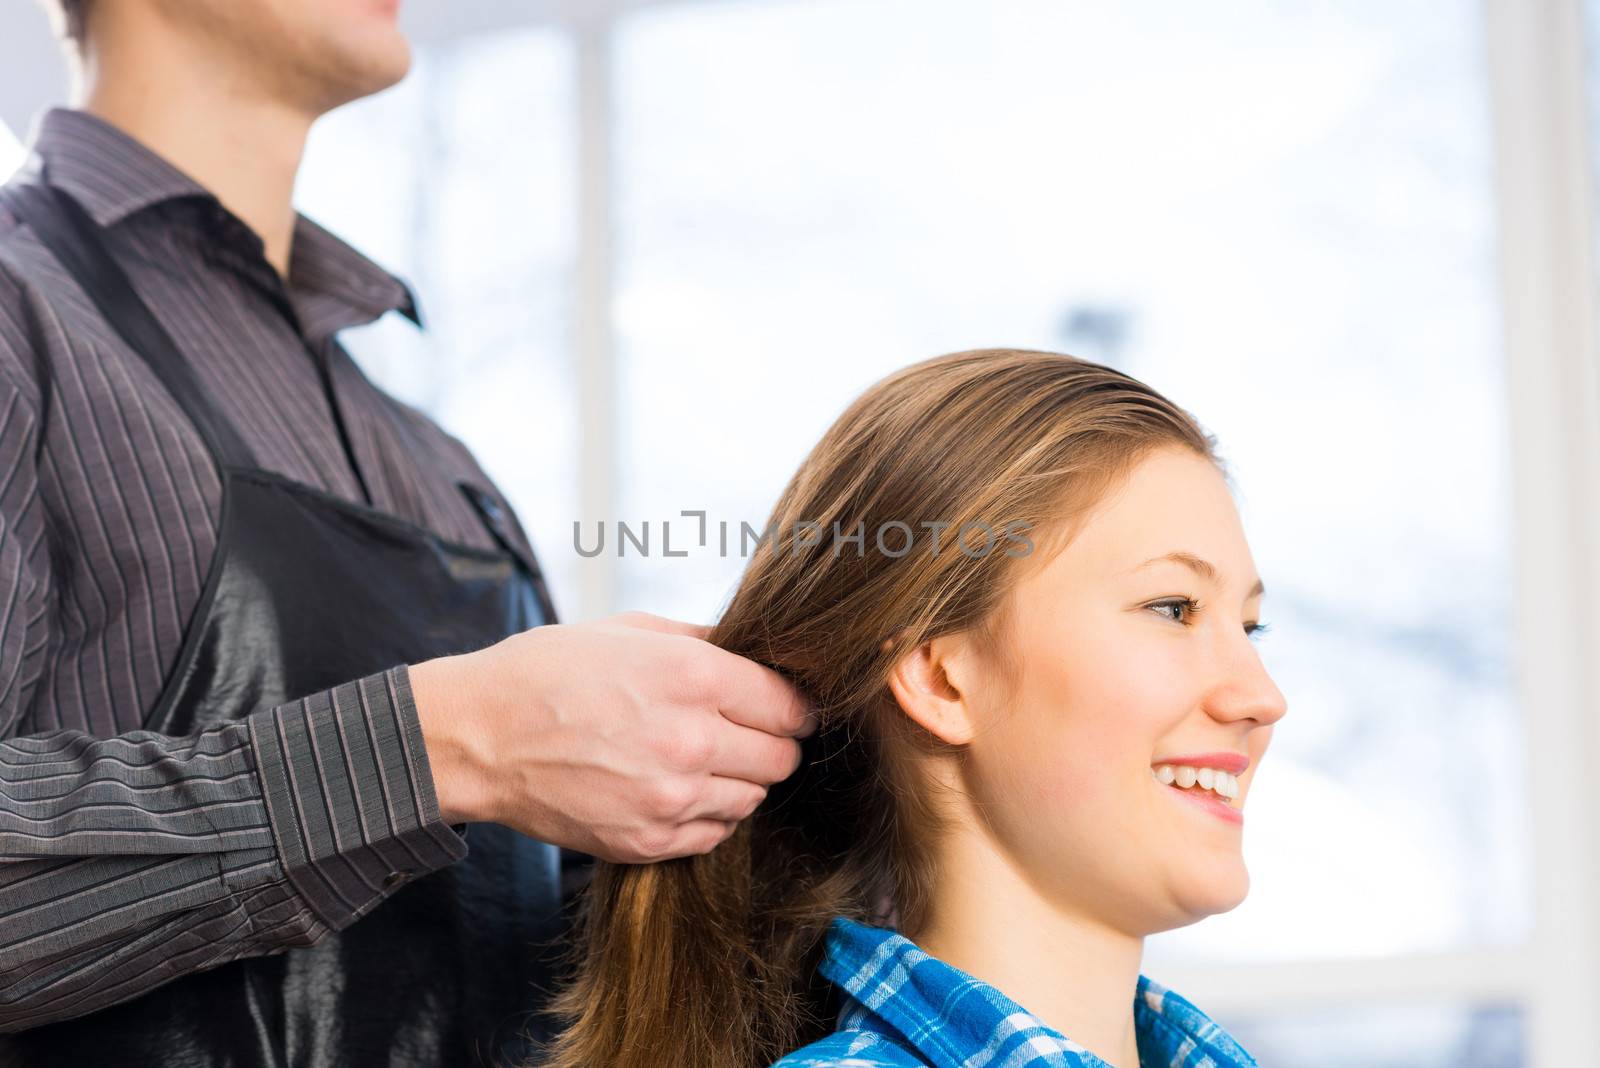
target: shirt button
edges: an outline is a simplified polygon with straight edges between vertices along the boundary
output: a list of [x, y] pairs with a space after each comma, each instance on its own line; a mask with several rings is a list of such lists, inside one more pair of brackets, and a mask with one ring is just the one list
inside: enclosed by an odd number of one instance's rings
[[410, 870], [400, 870], [392, 872], [384, 879], [383, 884], [384, 889], [392, 889], [407, 882], [416, 874]]

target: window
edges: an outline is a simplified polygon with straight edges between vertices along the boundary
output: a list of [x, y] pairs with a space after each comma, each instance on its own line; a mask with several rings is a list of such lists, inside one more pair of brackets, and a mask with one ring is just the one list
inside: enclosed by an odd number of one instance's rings
[[0, 120], [0, 180], [10, 176], [23, 162], [24, 150], [16, 137], [4, 122]]

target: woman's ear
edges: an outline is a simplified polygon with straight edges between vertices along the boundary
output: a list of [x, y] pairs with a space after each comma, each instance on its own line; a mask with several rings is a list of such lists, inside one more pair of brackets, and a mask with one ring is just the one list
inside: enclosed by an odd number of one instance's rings
[[912, 719], [938, 738], [952, 745], [968, 744], [976, 734], [977, 724], [973, 702], [976, 692], [972, 669], [973, 646], [964, 634], [945, 635], [923, 642], [901, 658], [890, 671], [888, 684], [902, 710]]

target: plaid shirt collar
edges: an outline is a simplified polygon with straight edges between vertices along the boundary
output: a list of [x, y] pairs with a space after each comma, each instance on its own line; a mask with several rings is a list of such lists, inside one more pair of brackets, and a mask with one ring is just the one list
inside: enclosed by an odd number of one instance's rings
[[[820, 972], [846, 993], [838, 1029], [884, 1032], [938, 1068], [1108, 1068], [1105, 1061], [1039, 1020], [994, 987], [922, 951], [915, 943], [892, 930], [867, 925], [839, 916], [829, 926]], [[1136, 985], [1134, 1016], [1142, 1068], [1256, 1068], [1258, 1062], [1225, 1031], [1190, 1002], [1141, 974]]]

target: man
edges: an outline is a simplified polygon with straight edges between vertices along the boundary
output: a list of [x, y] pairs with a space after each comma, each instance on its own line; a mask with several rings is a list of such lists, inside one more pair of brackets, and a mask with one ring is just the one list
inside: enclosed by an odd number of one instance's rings
[[709, 645], [705, 628], [634, 613], [586, 625], [558, 624], [523, 529], [464, 445], [371, 385], [335, 340], [336, 331], [394, 310], [418, 318], [404, 285], [291, 208], [292, 186], [310, 124], [323, 112], [399, 81], [411, 59], [391, 0], [62, 0], [59, 11], [79, 64], [74, 107], [45, 112], [30, 134], [31, 165], [0, 191], [0, 1064], [460, 1064], [519, 1058], [548, 1028], [539, 1015], [562, 945], [560, 861], [647, 862], [711, 850], [795, 767], [814, 722], [799, 694], [774, 672]]

